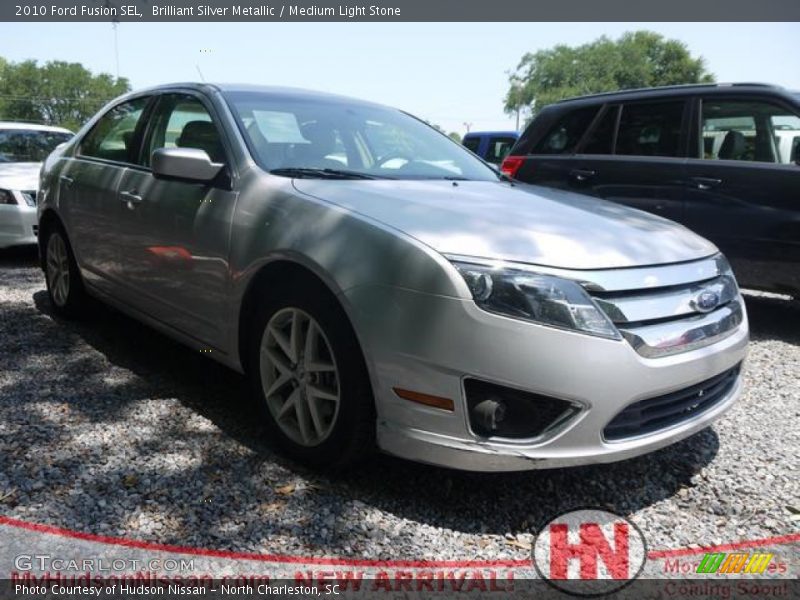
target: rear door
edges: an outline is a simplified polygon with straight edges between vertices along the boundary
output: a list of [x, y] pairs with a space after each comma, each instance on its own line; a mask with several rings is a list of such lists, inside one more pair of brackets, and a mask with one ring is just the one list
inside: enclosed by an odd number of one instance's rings
[[696, 99], [694, 129], [697, 133], [692, 156], [687, 163], [687, 225], [712, 241], [727, 255], [742, 286], [797, 294], [800, 290], [800, 167], [796, 140], [800, 140], [800, 110], [795, 106], [772, 97], [757, 96], [711, 95]]
[[660, 99], [646, 102], [631, 102], [608, 106], [593, 130], [581, 144], [576, 155], [576, 168], [570, 173], [573, 189], [584, 187], [587, 192], [599, 197], [653, 213], [680, 222], [684, 219], [683, 172], [685, 159], [686, 137], [683, 133], [683, 123], [687, 121], [687, 101], [680, 99]]
[[[588, 194], [650, 212], [678, 221], [684, 219], [683, 182], [687, 140], [683, 126], [689, 119], [688, 101], [682, 99], [667, 98], [654, 100], [607, 104], [601, 107], [578, 109], [562, 118], [538, 144], [530, 161], [534, 182]], [[559, 153], [554, 155], [542, 156], [537, 153]]]
[[62, 211], [69, 230], [71, 243], [87, 280], [105, 291], [111, 291], [114, 282], [122, 276], [120, 261], [120, 245], [125, 242], [116, 235], [118, 209], [117, 190], [120, 180], [130, 164], [135, 163], [135, 151], [142, 129], [143, 117], [152, 97], [140, 97], [117, 105], [102, 116], [81, 142], [74, 157], [69, 160], [60, 174], [59, 182]]
[[[230, 238], [230, 227], [236, 196], [232, 189], [231, 161], [223, 131], [214, 115], [213, 107], [202, 95], [191, 92], [163, 93], [155, 107], [145, 135], [137, 167], [131, 168], [122, 176], [119, 187], [118, 216], [121, 233], [129, 242], [121, 259], [125, 269], [129, 301], [142, 311], [216, 349], [225, 348], [226, 299], [229, 289], [228, 253]], [[150, 158], [156, 149], [177, 146], [205, 150], [213, 162], [225, 163], [226, 167], [214, 181], [206, 183], [156, 178], [150, 168]]]

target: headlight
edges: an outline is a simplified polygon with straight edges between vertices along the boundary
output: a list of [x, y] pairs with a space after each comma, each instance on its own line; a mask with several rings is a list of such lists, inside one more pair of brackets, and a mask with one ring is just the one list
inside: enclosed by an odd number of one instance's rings
[[9, 191], [4, 189], [0, 189], [0, 205], [16, 205], [17, 203], [15, 196]]
[[453, 262], [470, 289], [477, 305], [487, 311], [549, 326], [562, 328], [612, 339], [621, 339], [619, 333], [609, 319], [594, 303], [582, 287], [576, 282], [558, 277], [510, 269], [500, 269], [457, 262]]
[[26, 203], [30, 207], [36, 207], [36, 194], [32, 192], [21, 192], [21, 194]]

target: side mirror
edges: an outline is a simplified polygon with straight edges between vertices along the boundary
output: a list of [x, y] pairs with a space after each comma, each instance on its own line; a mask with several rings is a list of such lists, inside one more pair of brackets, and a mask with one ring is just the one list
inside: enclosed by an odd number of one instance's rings
[[154, 176], [158, 178], [179, 179], [200, 182], [207, 182], [213, 180], [220, 172], [224, 165], [220, 163], [213, 163], [207, 153], [203, 149], [174, 147], [172, 148], [161, 148], [154, 151], [151, 158], [151, 167]]

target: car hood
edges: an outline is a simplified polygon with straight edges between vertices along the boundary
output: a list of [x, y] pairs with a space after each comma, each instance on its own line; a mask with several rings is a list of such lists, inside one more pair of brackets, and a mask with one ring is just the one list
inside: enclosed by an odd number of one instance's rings
[[299, 192], [339, 205], [411, 235], [440, 253], [520, 262], [567, 269], [596, 269], [619, 268], [680, 262], [706, 257], [718, 251], [713, 244], [674, 222], [634, 209], [579, 194], [544, 187], [496, 182], [407, 181], [387, 180], [365, 181], [339, 181], [297, 178], [293, 184]]
[[29, 163], [0, 163], [0, 188], [5, 189], [14, 190], [33, 191], [38, 190], [39, 178], [39, 174], [41, 167], [41, 163]]

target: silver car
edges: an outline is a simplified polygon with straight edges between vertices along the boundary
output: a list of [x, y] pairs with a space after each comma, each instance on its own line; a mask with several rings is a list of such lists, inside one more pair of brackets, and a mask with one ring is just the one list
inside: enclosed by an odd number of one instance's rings
[[73, 134], [68, 129], [28, 123], [10, 122], [0, 122], [0, 248], [22, 245], [36, 245], [37, 221], [36, 200], [41, 162], [56, 146], [70, 139]]
[[510, 182], [468, 151], [419, 120], [397, 109], [321, 93], [234, 85], [180, 84], [139, 91], [113, 101], [45, 162], [39, 216], [42, 263], [54, 311], [69, 316], [85, 312], [87, 295], [99, 298], [249, 377], [270, 438], [292, 457], [325, 468], [343, 468], [375, 448], [413, 460], [477, 471], [520, 470], [616, 461], [660, 448], [699, 431], [724, 413], [739, 396], [749, 331], [744, 305], [727, 262], [712, 244], [668, 220], [572, 193]]

